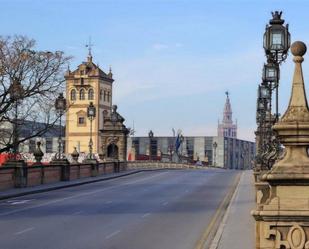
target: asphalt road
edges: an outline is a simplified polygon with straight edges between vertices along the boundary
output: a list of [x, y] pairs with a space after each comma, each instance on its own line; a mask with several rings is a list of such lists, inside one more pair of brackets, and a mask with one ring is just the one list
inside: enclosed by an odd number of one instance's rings
[[111, 180], [16, 198], [0, 202], [0, 249], [123, 249], [188, 249], [193, 248], [209, 224], [216, 210], [230, 189], [235, 177], [240, 172], [209, 169], [211, 170], [177, 170], [145, 172]]

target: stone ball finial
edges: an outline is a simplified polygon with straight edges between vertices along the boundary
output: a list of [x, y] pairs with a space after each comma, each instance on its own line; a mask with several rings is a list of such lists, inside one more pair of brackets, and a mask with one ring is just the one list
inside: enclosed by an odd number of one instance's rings
[[291, 51], [294, 56], [302, 56], [306, 53], [307, 47], [306, 49], [306, 44], [304, 42], [300, 41], [298, 41], [294, 42], [291, 46]]

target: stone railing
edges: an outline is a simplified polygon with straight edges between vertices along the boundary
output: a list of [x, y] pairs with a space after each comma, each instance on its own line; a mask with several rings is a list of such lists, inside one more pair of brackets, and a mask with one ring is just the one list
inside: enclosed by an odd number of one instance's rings
[[171, 162], [153, 161], [128, 161], [127, 164], [127, 168], [130, 169], [206, 169], [210, 167], [192, 165], [194, 164], [175, 163]]
[[17, 166], [13, 167], [13, 166], [0, 167], [0, 190], [12, 188], [16, 188], [33, 186], [37, 185], [57, 182], [62, 181], [68, 181], [88, 177], [93, 177], [110, 173], [117, 172], [126, 171], [126, 162], [120, 162], [116, 161], [114, 162], [104, 162], [95, 164], [91, 163], [59, 165], [55, 164], [49, 165], [45, 165], [25, 166], [27, 165]]

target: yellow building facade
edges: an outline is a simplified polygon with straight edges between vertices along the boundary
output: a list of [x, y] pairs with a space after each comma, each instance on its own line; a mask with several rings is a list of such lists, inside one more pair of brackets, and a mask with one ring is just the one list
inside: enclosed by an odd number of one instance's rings
[[65, 149], [66, 153], [72, 153], [75, 146], [79, 152], [85, 153], [89, 153], [90, 127], [91, 123], [89, 118], [87, 116], [87, 108], [91, 101], [96, 109], [96, 116], [92, 122], [93, 153], [101, 153], [102, 148], [100, 136], [100, 130], [103, 129], [103, 117], [110, 114], [112, 103], [112, 94], [113, 76], [111, 72], [107, 73], [103, 72], [97, 65], [93, 63], [91, 53], [88, 54], [87, 61], [79, 65], [75, 71], [68, 70], [65, 75], [66, 85], [67, 106], [66, 119], [66, 140]]

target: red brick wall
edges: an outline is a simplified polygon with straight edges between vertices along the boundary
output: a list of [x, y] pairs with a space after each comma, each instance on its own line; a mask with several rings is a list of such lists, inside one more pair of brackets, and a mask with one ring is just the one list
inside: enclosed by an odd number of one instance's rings
[[57, 166], [46, 166], [44, 170], [44, 183], [48, 183], [57, 182], [61, 180], [61, 167]]
[[91, 175], [91, 165], [81, 165], [80, 177], [82, 178], [85, 177], [90, 177]]
[[1, 169], [0, 172], [0, 190], [4, 189], [13, 188], [14, 186], [14, 169]]
[[28, 170], [28, 183], [27, 181], [28, 186], [33, 186], [41, 184], [41, 168], [33, 168], [29, 167]]

